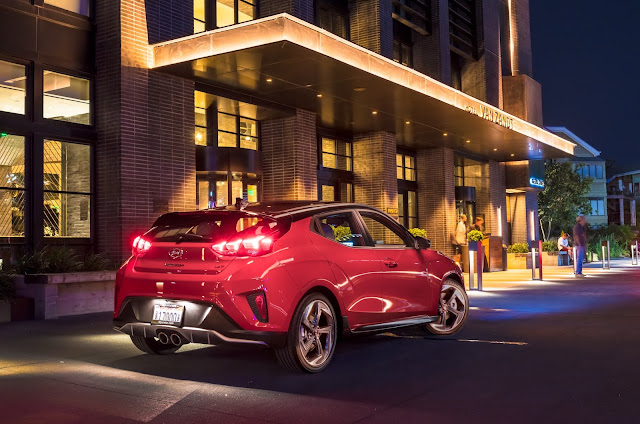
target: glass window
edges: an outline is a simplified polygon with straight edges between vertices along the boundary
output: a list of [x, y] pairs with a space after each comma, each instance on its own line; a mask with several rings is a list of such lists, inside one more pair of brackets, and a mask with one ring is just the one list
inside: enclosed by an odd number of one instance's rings
[[321, 141], [322, 155], [322, 167], [342, 170], [347, 171], [352, 171], [353, 169], [352, 143], [329, 138], [322, 137]]
[[605, 204], [605, 203], [604, 199], [600, 198], [593, 198], [595, 199], [590, 199], [591, 213], [592, 216], [602, 216], [606, 215]]
[[216, 27], [222, 27], [235, 24], [235, 4], [234, 0], [216, 0]]
[[255, 19], [255, 2], [248, 1], [242, 0], [238, 0], [238, 23], [249, 21]]
[[364, 246], [364, 242], [363, 237], [354, 221], [353, 214], [350, 212], [343, 212], [319, 218], [321, 234], [328, 239], [349, 247], [360, 246]]
[[375, 246], [407, 246], [406, 240], [407, 236], [394, 226], [393, 226], [379, 215], [368, 211], [359, 211]]
[[237, 198], [244, 198], [243, 195], [243, 184], [242, 180], [233, 180], [232, 183], [232, 203], [235, 204]]
[[340, 183], [340, 191], [341, 197], [340, 201], [343, 202], [347, 203], [351, 203], [354, 201], [353, 198], [353, 185], [350, 183]]
[[197, 180], [197, 196], [198, 210], [205, 209], [211, 207], [209, 202], [210, 196], [209, 181], [205, 180]]
[[417, 228], [418, 224], [417, 223], [417, 195], [415, 191], [407, 191], [407, 205], [408, 217], [407, 228]]
[[205, 21], [206, 23], [205, 6], [205, 0], [194, 0], [194, 33], [204, 32], [206, 30], [206, 26]]
[[44, 3], [87, 16], [90, 16], [90, 6], [91, 0], [44, 0]]
[[25, 115], [26, 93], [26, 84], [27, 82], [25, 66], [3, 61], [0, 61], [0, 111]]
[[245, 149], [256, 150], [258, 149], [258, 138], [257, 121], [248, 118], [240, 117], [239, 120], [240, 147]]
[[197, 107], [195, 109], [195, 144], [205, 146], [207, 145], [207, 130], [206, 113], [206, 109]]
[[44, 193], [44, 237], [65, 237], [86, 238], [90, 237], [91, 163], [90, 146], [86, 145], [49, 140], [45, 140], [44, 145], [43, 183]]
[[603, 179], [603, 166], [601, 165], [596, 165], [596, 173], [595, 178], [599, 179]]
[[346, 4], [348, 2], [325, 0], [316, 1], [316, 25], [340, 37], [348, 39], [349, 29], [349, 11]]
[[415, 163], [416, 161], [415, 156], [400, 154], [396, 154], [397, 174], [397, 179], [400, 179], [408, 181], [416, 181], [416, 176]]
[[331, 185], [322, 185], [322, 201], [329, 202], [335, 201], [335, 187]]
[[26, 191], [25, 188], [25, 137], [6, 134], [1, 134], [0, 140], [0, 237], [24, 236], [24, 220]]
[[248, 184], [247, 187], [247, 199], [249, 203], [257, 203], [259, 198], [258, 195], [258, 186], [254, 184]]
[[88, 125], [91, 124], [90, 91], [90, 84], [89, 80], [85, 79], [48, 71], [44, 71], [43, 92], [44, 90], [43, 107], [43, 117], [45, 118]]
[[229, 114], [218, 111], [218, 147], [238, 147], [238, 137], [240, 140], [240, 147], [252, 150], [258, 150], [258, 122], [252, 119]]
[[225, 206], [229, 205], [228, 198], [228, 184], [226, 180], [222, 181], [216, 181], [216, 207]]

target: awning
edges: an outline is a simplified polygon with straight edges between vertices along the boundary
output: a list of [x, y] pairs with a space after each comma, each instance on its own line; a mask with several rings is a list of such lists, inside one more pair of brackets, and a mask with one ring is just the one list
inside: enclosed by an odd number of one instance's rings
[[543, 129], [513, 116], [424, 75], [287, 14], [282, 14], [149, 46], [149, 67], [235, 91], [269, 102], [316, 112], [322, 125], [355, 132], [388, 131], [396, 134], [398, 145], [416, 149], [443, 146], [499, 161], [567, 157], [573, 154], [574, 144]]

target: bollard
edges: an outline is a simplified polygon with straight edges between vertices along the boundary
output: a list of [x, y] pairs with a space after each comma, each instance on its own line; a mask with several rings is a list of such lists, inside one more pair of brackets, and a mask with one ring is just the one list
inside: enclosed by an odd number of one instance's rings
[[[484, 251], [483, 246], [479, 241], [475, 246], [470, 243], [469, 246], [469, 289], [483, 291], [482, 279], [484, 260]], [[475, 284], [477, 279], [477, 285]], [[475, 248], [476, 250], [472, 250]]]
[[601, 249], [602, 253], [602, 269], [609, 269], [609, 271], [611, 266], [610, 257], [610, 245], [608, 240], [603, 240], [602, 243]]
[[576, 273], [577, 259], [577, 250], [575, 245], [572, 250], [573, 262], [573, 270], [574, 274]]
[[640, 252], [638, 250], [638, 241], [636, 241], [635, 244], [631, 244], [631, 264], [635, 266], [639, 264], [639, 256]]
[[[542, 241], [540, 239], [537, 243], [532, 241], [532, 246], [537, 245], [537, 247], [531, 247], [532, 269], [532, 280], [538, 280], [542, 281], [543, 277], [542, 254]], [[539, 276], [536, 278], [536, 267], [538, 268], [538, 272]]]

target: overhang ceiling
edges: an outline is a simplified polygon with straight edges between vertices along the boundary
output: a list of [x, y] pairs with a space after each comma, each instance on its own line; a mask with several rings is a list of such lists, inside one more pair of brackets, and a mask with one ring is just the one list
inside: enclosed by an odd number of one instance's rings
[[277, 15], [266, 18], [150, 46], [150, 67], [197, 81], [236, 91], [259, 101], [317, 112], [320, 125], [359, 133], [382, 131], [395, 132], [399, 146], [416, 149], [444, 146], [471, 154], [499, 161], [568, 157], [572, 155], [575, 144], [441, 83], [289, 15]]

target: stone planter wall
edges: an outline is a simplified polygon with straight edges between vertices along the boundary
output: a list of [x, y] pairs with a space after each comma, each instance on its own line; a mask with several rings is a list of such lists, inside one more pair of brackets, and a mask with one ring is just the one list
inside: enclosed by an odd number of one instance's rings
[[22, 276], [16, 276], [17, 295], [34, 299], [35, 319], [53, 319], [64, 316], [77, 315], [91, 313], [113, 311], [113, 305], [115, 278], [116, 271], [101, 271], [97, 272], [62, 273], [58, 274], [38, 274]]

